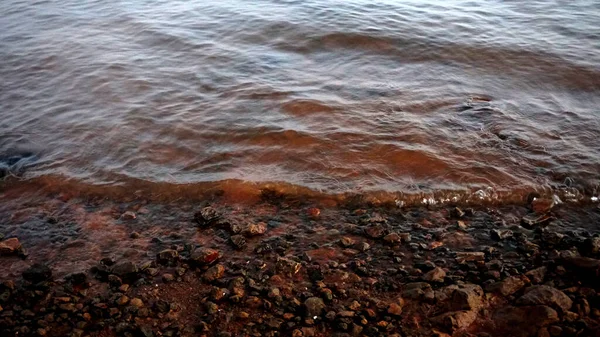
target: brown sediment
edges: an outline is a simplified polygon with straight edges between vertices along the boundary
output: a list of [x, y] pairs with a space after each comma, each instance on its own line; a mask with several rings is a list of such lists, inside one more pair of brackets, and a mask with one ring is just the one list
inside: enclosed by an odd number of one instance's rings
[[[8, 238], [17, 237], [23, 247], [0, 257], [0, 335], [39, 336], [429, 336], [593, 336], [600, 331], [599, 283], [600, 243], [597, 226], [600, 222], [600, 210], [596, 204], [581, 205], [523, 204], [464, 207], [449, 206], [407, 207], [353, 203], [349, 208], [317, 201], [280, 199], [277, 194], [265, 195], [252, 205], [216, 196], [202, 201], [155, 202], [138, 197], [128, 201], [54, 194], [36, 190], [5, 190], [0, 209], [0, 232]], [[532, 217], [533, 210], [547, 214], [552, 220], [520, 226], [523, 217]]]

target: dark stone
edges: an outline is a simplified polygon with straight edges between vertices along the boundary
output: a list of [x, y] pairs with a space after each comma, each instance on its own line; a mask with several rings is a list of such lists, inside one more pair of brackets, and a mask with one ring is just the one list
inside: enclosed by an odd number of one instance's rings
[[244, 248], [245, 247], [247, 243], [245, 238], [241, 235], [234, 235], [230, 237], [230, 241], [236, 249], [240, 250]]
[[24, 279], [33, 283], [37, 283], [50, 280], [52, 279], [52, 271], [48, 266], [36, 263], [24, 271], [22, 275]]
[[212, 263], [216, 261], [216, 260], [220, 258], [220, 252], [217, 250], [209, 248], [198, 248], [191, 254], [190, 259], [195, 262], [199, 264], [207, 265]]
[[527, 289], [525, 295], [519, 298], [516, 303], [521, 306], [544, 305], [558, 309], [564, 313], [570, 309], [573, 303], [573, 301], [565, 294], [561, 291], [552, 287], [541, 285], [533, 286]]
[[194, 219], [198, 225], [203, 226], [208, 226], [214, 223], [218, 220], [219, 220], [220, 216], [217, 211], [213, 208], [209, 206], [205, 207], [198, 212], [194, 214]]
[[321, 298], [317, 297], [309, 297], [304, 303], [305, 312], [306, 316], [312, 318], [316, 316], [320, 316], [322, 314], [326, 307], [324, 302]]
[[171, 249], [165, 249], [157, 254], [157, 262], [164, 265], [172, 266], [176, 265], [176, 263], [179, 257], [179, 255], [178, 251]]

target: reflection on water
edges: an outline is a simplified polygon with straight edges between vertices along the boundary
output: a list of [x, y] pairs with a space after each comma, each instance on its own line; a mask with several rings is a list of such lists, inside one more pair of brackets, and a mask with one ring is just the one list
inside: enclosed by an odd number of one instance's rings
[[240, 189], [254, 182], [287, 190], [332, 193], [380, 191], [414, 195], [451, 191], [450, 195], [490, 190], [508, 197], [533, 189], [545, 190], [565, 184], [593, 195], [600, 179], [600, 44], [600, 4], [596, 1], [478, 1], [251, 1], [110, 1], [104, 0], [27, 2], [7, 0], [0, 3], [0, 154], [8, 158], [11, 153], [34, 153], [38, 162], [25, 176], [55, 182], [65, 178], [81, 186], [149, 186], [163, 194], [216, 187]]

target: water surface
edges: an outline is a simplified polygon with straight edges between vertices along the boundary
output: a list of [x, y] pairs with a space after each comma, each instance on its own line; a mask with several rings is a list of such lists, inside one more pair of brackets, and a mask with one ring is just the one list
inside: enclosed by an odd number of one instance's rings
[[372, 1], [356, 0], [277, 1], [273, 0], [177, 1], [52, 0], [42, 1], [4, 0], [0, 6], [0, 152], [6, 158], [18, 153], [35, 154], [36, 162], [25, 174], [26, 179], [43, 179], [60, 185], [65, 179], [77, 186], [151, 186], [163, 192], [224, 186], [234, 189], [259, 189], [269, 185], [285, 190], [331, 194], [380, 192], [403, 196], [428, 194], [515, 197], [532, 190], [546, 190], [569, 186], [585, 194], [596, 194], [600, 173], [600, 1]]

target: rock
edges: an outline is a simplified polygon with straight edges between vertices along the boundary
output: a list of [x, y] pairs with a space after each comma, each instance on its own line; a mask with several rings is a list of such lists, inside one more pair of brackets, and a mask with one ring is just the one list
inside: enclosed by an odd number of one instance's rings
[[600, 268], [600, 260], [586, 257], [572, 256], [562, 257], [561, 259], [565, 267], [572, 269], [576, 271], [581, 272], [588, 276], [592, 278], [598, 276], [598, 272]]
[[115, 287], [119, 287], [123, 284], [121, 278], [115, 275], [112, 274], [108, 276], [108, 281], [111, 286], [117, 288]]
[[507, 229], [501, 230], [500, 230], [495, 229], [491, 231], [491, 237], [492, 239], [500, 241], [503, 240], [513, 237], [513, 233], [512, 231]]
[[390, 244], [397, 244], [401, 242], [401, 239], [398, 233], [391, 233], [383, 237], [383, 239], [384, 241]]
[[371, 246], [366, 242], [362, 242], [356, 245], [356, 249], [357, 249], [362, 252], [365, 252], [371, 248]]
[[548, 225], [551, 221], [555, 220], [555, 218], [551, 216], [546, 214], [541, 216], [537, 214], [531, 214], [524, 216], [521, 220], [521, 224], [524, 228], [529, 229], [533, 229], [537, 227], [544, 227]]
[[264, 222], [260, 222], [256, 224], [250, 224], [244, 229], [243, 234], [247, 236], [256, 236], [265, 234], [267, 230], [267, 226]]
[[307, 211], [307, 215], [312, 218], [315, 219], [319, 217], [321, 213], [320, 209], [315, 207], [311, 208], [310, 207]]
[[452, 299], [450, 303], [450, 311], [475, 310], [475, 311], [479, 310], [483, 303], [483, 297], [484, 293], [482, 288], [478, 285], [472, 284], [466, 284], [461, 286], [452, 293]]
[[531, 203], [531, 207], [534, 212], [538, 214], [543, 214], [547, 213], [551, 210], [554, 205], [554, 203], [553, 199], [539, 198], [534, 198]]
[[543, 266], [529, 271], [525, 273], [525, 277], [526, 276], [530, 279], [532, 283], [537, 284], [541, 283], [544, 281], [547, 270], [547, 267]]
[[131, 305], [137, 308], [141, 308], [143, 305], [143, 301], [139, 298], [133, 298], [130, 302]]
[[431, 270], [424, 275], [423, 276], [423, 280], [429, 282], [444, 282], [444, 278], [446, 277], [446, 273], [443, 269], [439, 267], [435, 267], [435, 268]]
[[411, 240], [411, 234], [409, 233], [398, 233], [399, 237], [400, 235], [401, 242], [406, 243], [410, 242]]
[[176, 265], [176, 263], [179, 257], [179, 255], [178, 251], [171, 249], [165, 249], [158, 253], [156, 258], [157, 258], [158, 263], [165, 265], [172, 266]]
[[402, 303], [398, 304], [399, 303], [391, 303], [388, 307], [387, 312], [388, 314], [396, 316], [400, 316], [402, 313]]
[[458, 207], [454, 207], [450, 212], [451, 216], [457, 218], [461, 218], [465, 216], [465, 212], [461, 209]]
[[301, 263], [295, 261], [291, 259], [287, 258], [278, 257], [276, 264], [276, 268], [278, 272], [291, 276], [297, 274], [301, 268], [302, 267]]
[[198, 212], [194, 214], [194, 219], [199, 226], [209, 226], [219, 220], [220, 216], [218, 212], [212, 207], [208, 206], [203, 208]]
[[210, 282], [214, 281], [223, 277], [225, 270], [224, 266], [218, 264], [210, 268], [204, 273], [203, 278], [206, 282]]
[[346, 237], [342, 237], [340, 240], [340, 245], [345, 248], [351, 247], [351, 246], [355, 244], [355, 242], [352, 238]]
[[219, 309], [218, 305], [217, 304], [213, 302], [207, 301], [205, 304], [206, 312], [210, 315], [214, 315], [218, 313]]
[[496, 311], [492, 317], [495, 324], [497, 333], [504, 333], [504, 335], [514, 337], [524, 337], [535, 336], [540, 328], [555, 323], [559, 321], [558, 313], [549, 306], [536, 306], [514, 307], [510, 306], [504, 307]]
[[162, 275], [162, 279], [164, 283], [169, 283], [174, 281], [175, 280], [175, 276], [174, 275], [169, 273], [166, 273]]
[[504, 296], [508, 296], [515, 293], [524, 287], [526, 283], [523, 277], [515, 276], [511, 276], [501, 281], [496, 282], [486, 287], [486, 292], [495, 292], [500, 294]]
[[571, 307], [573, 303], [569, 297], [561, 291], [552, 287], [541, 285], [537, 285], [526, 289], [526, 294], [519, 298], [516, 303], [521, 306], [545, 305], [555, 309], [559, 309], [563, 312], [567, 312]]
[[33, 264], [33, 265], [23, 272], [22, 276], [26, 280], [33, 283], [37, 283], [50, 280], [52, 279], [52, 271], [48, 266], [37, 263]]
[[425, 282], [415, 282], [413, 283], [409, 283], [404, 286], [402, 293], [402, 297], [405, 298], [415, 300], [420, 300], [433, 301], [435, 297], [435, 294], [430, 284]]
[[198, 248], [193, 251], [190, 257], [190, 260], [196, 263], [203, 265], [207, 265], [211, 264], [221, 257], [220, 252], [217, 250], [209, 248]]
[[431, 322], [452, 333], [457, 330], [461, 330], [467, 328], [474, 322], [477, 317], [477, 311], [455, 311], [453, 312], [449, 312], [432, 318]]
[[324, 302], [321, 298], [317, 297], [310, 297], [304, 301], [304, 307], [306, 316], [312, 318], [316, 316], [320, 316], [322, 314], [326, 307]]
[[123, 213], [120, 218], [124, 220], [133, 220], [137, 218], [136, 214], [135, 213], [131, 211], [126, 211], [128, 212]]
[[364, 229], [366, 235], [369, 237], [376, 239], [382, 238], [385, 234], [385, 228], [382, 226], [378, 224], [370, 226], [369, 226]]
[[129, 261], [124, 261], [116, 264], [111, 268], [111, 272], [116, 275], [122, 278], [130, 278], [135, 276], [139, 271], [136, 265], [133, 263]]
[[456, 261], [460, 264], [467, 262], [485, 261], [485, 253], [481, 252], [457, 252], [456, 255]]
[[239, 250], [243, 249], [246, 245], [247, 243], [245, 238], [241, 235], [234, 235], [230, 237], [230, 240], [234, 247]]
[[10, 255], [18, 253], [22, 248], [22, 246], [18, 238], [10, 238], [0, 242], [0, 256], [3, 255]]
[[556, 232], [552, 231], [543, 230], [542, 233], [541, 238], [543, 242], [549, 246], [555, 246], [560, 244], [564, 237], [564, 235]]
[[589, 238], [585, 239], [583, 243], [580, 247], [579, 249], [581, 254], [586, 256], [595, 255], [599, 253], [600, 251], [600, 237], [592, 237], [594, 238]]

